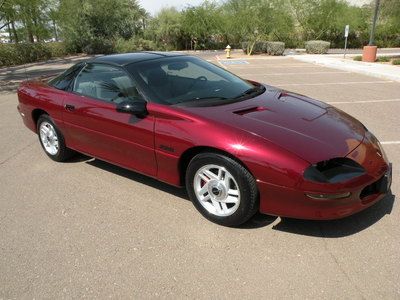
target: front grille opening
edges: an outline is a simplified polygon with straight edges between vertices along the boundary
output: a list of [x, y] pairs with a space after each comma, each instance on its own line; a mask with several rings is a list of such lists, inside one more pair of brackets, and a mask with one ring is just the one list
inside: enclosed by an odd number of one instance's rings
[[387, 177], [383, 176], [379, 179], [379, 180], [365, 187], [362, 191], [360, 195], [361, 200], [362, 199], [368, 197], [368, 196], [380, 193], [384, 193], [386, 189], [387, 183], [388, 182], [384, 179]]

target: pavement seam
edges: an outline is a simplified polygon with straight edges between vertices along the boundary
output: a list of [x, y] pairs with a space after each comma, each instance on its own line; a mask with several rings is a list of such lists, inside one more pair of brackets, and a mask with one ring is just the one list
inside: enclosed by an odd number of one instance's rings
[[6, 163], [14, 158], [20, 154], [26, 149], [35, 144], [36, 144], [36, 141], [35, 141], [31, 143], [22, 148], [15, 153], [11, 156], [0, 162], [0, 166], [4, 165]]
[[359, 294], [360, 295], [362, 299], [366, 299], [362, 292], [362, 291], [358, 285], [351, 279], [349, 275], [344, 269], [341, 265], [338, 259], [333, 252], [329, 249], [327, 241], [327, 237], [324, 232], [320, 225], [318, 225], [318, 227], [322, 237], [325, 250], [326, 250], [333, 260], [341, 272], [347, 279], [352, 285]]

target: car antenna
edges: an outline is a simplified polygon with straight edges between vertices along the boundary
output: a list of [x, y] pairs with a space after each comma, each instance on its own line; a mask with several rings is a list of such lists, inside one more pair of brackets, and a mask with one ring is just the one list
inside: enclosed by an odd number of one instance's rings
[[24, 69], [26, 80], [27, 82], [29, 80], [27, 71], [26, 64], [24, 64]]

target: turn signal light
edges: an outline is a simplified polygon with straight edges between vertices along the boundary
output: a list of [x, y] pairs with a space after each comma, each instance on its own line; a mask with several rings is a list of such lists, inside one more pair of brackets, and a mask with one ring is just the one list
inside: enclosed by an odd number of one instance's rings
[[306, 194], [306, 196], [312, 199], [317, 200], [327, 200], [340, 199], [347, 198], [352, 194], [349, 192], [345, 192], [347, 193], [331, 194]]

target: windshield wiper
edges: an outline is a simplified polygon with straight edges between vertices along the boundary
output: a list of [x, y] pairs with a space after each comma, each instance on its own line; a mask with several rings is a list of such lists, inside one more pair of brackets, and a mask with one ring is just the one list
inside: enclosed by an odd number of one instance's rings
[[257, 86], [250, 88], [234, 98], [235, 99], [236, 99], [247, 96], [251, 95], [256, 93], [259, 94], [263, 93], [265, 91], [265, 87], [261, 85], [259, 86]]

